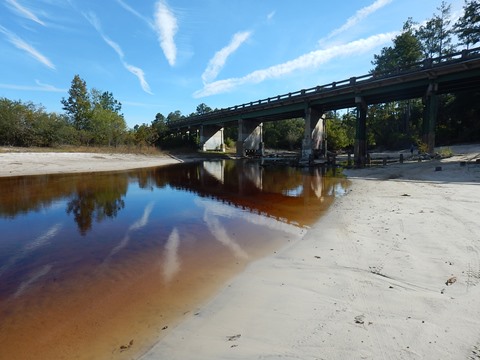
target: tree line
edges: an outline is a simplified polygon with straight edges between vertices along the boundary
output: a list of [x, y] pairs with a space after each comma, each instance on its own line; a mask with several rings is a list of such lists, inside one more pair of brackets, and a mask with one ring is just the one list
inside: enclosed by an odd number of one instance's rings
[[[0, 98], [0, 145], [48, 147], [62, 145], [117, 146], [121, 145], [169, 147], [191, 145], [196, 147], [198, 140], [196, 136], [174, 136], [168, 132], [168, 124], [181, 120], [189, 116], [203, 114], [214, 110], [204, 103], [197, 106], [196, 111], [186, 116], [178, 110], [171, 112], [166, 116], [158, 112], [150, 122], [137, 125], [132, 129], [128, 129], [122, 110], [122, 104], [116, 100], [111, 92], [87, 88], [87, 83], [78, 75], [74, 75], [67, 98], [61, 98], [64, 114], [46, 112], [43, 106], [31, 103]], [[373, 55], [371, 72], [385, 74], [395, 73], [409, 68], [425, 58], [446, 57], [460, 49], [470, 49], [480, 43], [480, 0], [465, 0], [462, 14], [453, 24], [451, 20], [451, 6], [443, 0], [431, 18], [421, 25], [410, 18], [405, 21], [401, 33], [394, 38], [391, 45], [381, 49], [380, 53]], [[422, 143], [423, 107], [422, 99], [369, 105], [367, 118], [368, 142], [371, 147], [398, 148]], [[437, 144], [480, 141], [480, 85], [478, 90], [440, 96], [436, 130]], [[264, 123], [264, 146], [271, 148], [300, 149], [303, 136], [303, 119], [292, 119], [283, 121]], [[330, 112], [325, 115], [329, 148], [335, 150], [353, 147], [355, 128], [355, 108], [340, 112]], [[225, 128], [226, 145], [233, 147], [237, 138], [237, 127]]]
[[103, 92], [94, 88], [88, 91], [85, 81], [76, 74], [73, 79], [68, 98], [62, 98], [61, 102], [66, 113], [62, 114], [46, 111], [43, 106], [34, 104], [30, 102], [15, 101], [0, 97], [0, 144], [10, 146], [26, 146], [51, 147], [61, 145], [82, 145], [115, 146], [128, 142], [135, 142], [134, 135], [128, 131], [124, 117], [121, 113], [121, 103], [116, 100], [111, 92]]

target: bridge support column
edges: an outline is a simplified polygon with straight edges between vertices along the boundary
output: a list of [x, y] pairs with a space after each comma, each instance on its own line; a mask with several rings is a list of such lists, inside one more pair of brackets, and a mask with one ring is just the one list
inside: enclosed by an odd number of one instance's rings
[[366, 120], [368, 107], [363, 98], [361, 97], [356, 97], [355, 100], [357, 108], [356, 111], [356, 129], [354, 149], [354, 162], [356, 166], [361, 167], [365, 166], [367, 153]]
[[240, 119], [238, 123], [239, 126], [238, 131], [238, 137], [236, 145], [237, 153], [238, 156], [245, 156], [247, 151], [254, 151], [262, 156], [264, 155], [263, 130], [263, 123], [259, 121], [254, 120], [250, 120]]
[[422, 141], [426, 144], [428, 149], [428, 153], [433, 154], [435, 145], [435, 129], [438, 110], [438, 97], [436, 93], [438, 88], [438, 84], [433, 83], [428, 86], [426, 95], [424, 99], [424, 114], [422, 134]]
[[308, 161], [312, 160], [319, 151], [324, 145], [325, 123], [325, 116], [321, 110], [313, 108], [309, 106], [305, 111], [305, 120], [304, 137], [302, 141], [301, 161]]
[[200, 147], [202, 151], [215, 150], [225, 152], [224, 137], [224, 127], [217, 125], [201, 125], [200, 130]]

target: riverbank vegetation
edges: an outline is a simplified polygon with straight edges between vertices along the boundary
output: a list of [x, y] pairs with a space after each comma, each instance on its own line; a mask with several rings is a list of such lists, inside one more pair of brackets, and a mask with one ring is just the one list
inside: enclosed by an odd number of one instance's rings
[[[75, 75], [66, 98], [61, 98], [64, 114], [47, 112], [43, 106], [19, 100], [0, 98], [0, 145], [27, 147], [56, 147], [60, 146], [85, 147], [104, 147], [130, 149], [140, 149], [155, 147], [164, 149], [181, 146], [196, 147], [198, 140], [195, 134], [174, 136], [169, 133], [168, 124], [181, 120], [188, 116], [203, 114], [214, 110], [203, 103], [198, 105], [195, 112], [186, 116], [179, 111], [172, 111], [166, 116], [159, 113], [152, 115], [152, 119], [129, 130], [122, 112], [122, 104], [115, 99], [112, 92], [99, 90], [95, 88], [88, 89], [87, 84], [79, 75]], [[462, 15], [455, 21], [451, 20], [450, 7], [444, 0], [429, 21], [419, 25], [410, 18], [405, 21], [402, 32], [393, 39], [392, 45], [381, 49], [380, 54], [373, 54], [372, 73], [392, 74], [406, 69], [426, 58], [445, 57], [461, 49], [470, 49], [480, 43], [480, 0], [466, 0]], [[412, 144], [421, 144], [424, 106], [421, 98], [390, 103], [369, 105], [367, 118], [368, 142], [370, 146], [391, 149], [408, 147]], [[440, 145], [480, 141], [480, 85], [477, 90], [439, 96], [438, 113], [436, 128], [436, 142]], [[351, 148], [354, 142], [355, 126], [355, 108], [325, 113], [329, 149], [335, 150]], [[283, 121], [264, 123], [264, 141], [266, 147], [291, 150], [300, 148], [303, 135], [303, 119], [292, 119]], [[237, 128], [225, 128], [225, 143], [232, 148], [237, 138]]]

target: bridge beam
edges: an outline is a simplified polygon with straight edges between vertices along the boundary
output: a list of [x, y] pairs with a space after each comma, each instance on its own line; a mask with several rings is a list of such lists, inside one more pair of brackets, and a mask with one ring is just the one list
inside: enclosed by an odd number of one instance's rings
[[262, 156], [264, 155], [263, 130], [263, 125], [262, 121], [241, 119], [238, 122], [238, 137], [236, 145], [237, 153], [238, 156], [245, 156], [248, 150], [254, 151]]
[[308, 106], [305, 111], [305, 118], [304, 137], [302, 141], [301, 161], [309, 161], [314, 159], [315, 153], [322, 149], [324, 145], [325, 125], [325, 115], [321, 110]]
[[438, 88], [438, 84], [432, 82], [428, 87], [426, 94], [424, 98], [424, 115], [422, 133], [422, 141], [426, 144], [428, 149], [428, 153], [433, 154], [435, 145], [435, 129], [438, 110], [438, 97], [437, 92]]
[[356, 128], [354, 150], [354, 159], [355, 165], [359, 167], [363, 167], [366, 163], [367, 148], [366, 125], [366, 120], [368, 107], [363, 98], [359, 96], [355, 97], [356, 109]]
[[225, 152], [224, 137], [224, 130], [223, 126], [219, 125], [201, 125], [200, 130], [200, 147], [202, 151], [217, 150]]

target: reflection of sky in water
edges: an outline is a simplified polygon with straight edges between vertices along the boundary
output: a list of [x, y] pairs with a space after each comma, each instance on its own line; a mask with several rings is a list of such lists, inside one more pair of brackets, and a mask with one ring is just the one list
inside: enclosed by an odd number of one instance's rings
[[[245, 259], [249, 256], [237, 238], [233, 237], [229, 229], [233, 223], [240, 227], [247, 225], [274, 227], [270, 224], [278, 221], [218, 202], [212, 199], [202, 198], [192, 192], [174, 189], [170, 187], [147, 189], [142, 189], [135, 183], [130, 183], [128, 191], [124, 198], [126, 208], [118, 214], [116, 218], [108, 218], [94, 224], [92, 229], [83, 235], [78, 233], [70, 215], [65, 212], [66, 200], [61, 207], [57, 202], [54, 207], [19, 216], [14, 219], [0, 219], [0, 228], [4, 235], [0, 241], [1, 256], [0, 281], [7, 275], [14, 276], [17, 287], [8, 291], [16, 297], [28, 292], [29, 287], [50, 273], [60, 273], [66, 268], [80, 264], [84, 261], [96, 263], [98, 269], [104, 269], [114, 266], [132, 251], [148, 251], [157, 247], [161, 252], [161, 263], [164, 280], [169, 283], [180, 269], [181, 261], [179, 255], [183, 241], [196, 242], [203, 239], [206, 234], [223, 246], [236, 258]], [[291, 225], [280, 223], [282, 227], [290, 232], [295, 228]]]
[[345, 195], [346, 192], [346, 188], [342, 186], [339, 185], [341, 184], [336, 184], [335, 187], [335, 194], [338, 195]]
[[163, 263], [163, 273], [164, 279], [166, 283], [170, 282], [175, 275], [180, 269], [181, 264], [179, 258], [178, 252], [180, 244], [180, 239], [178, 229], [174, 228], [171, 233], [165, 245], [165, 257]]
[[216, 240], [226, 247], [231, 251], [235, 258], [243, 259], [247, 259], [248, 255], [246, 251], [242, 249], [238, 242], [230, 236], [225, 228], [221, 222], [221, 217], [213, 214], [208, 211], [208, 208], [206, 208], [204, 214], [204, 221], [207, 225], [208, 228]]
[[31, 277], [21, 283], [18, 288], [14, 295], [14, 299], [23, 294], [23, 292], [27, 290], [29, 286], [36, 282], [35, 281], [49, 273], [52, 268], [52, 265], [48, 264], [49, 265], [45, 265], [32, 274]]
[[[126, 208], [114, 218], [107, 218], [94, 223], [91, 230], [82, 236], [77, 230], [71, 215], [65, 211], [68, 200], [58, 201], [51, 207], [45, 207], [41, 211], [18, 215], [13, 219], [0, 218], [0, 227], [2, 234], [0, 241], [0, 294], [7, 289], [5, 279], [8, 278], [8, 292], [16, 297], [28, 292], [29, 287], [49, 273], [60, 273], [66, 269], [90, 262], [104, 268], [113, 264], [134, 249], [138, 251], [144, 250], [165, 244], [166, 254], [165, 277], [170, 278], [175, 274], [178, 262], [173, 255], [180, 244], [179, 233], [174, 227], [179, 227], [183, 233], [188, 232], [192, 225], [202, 221], [204, 209], [196, 206], [194, 201], [196, 194], [175, 190], [169, 187], [150, 189], [142, 189], [135, 183], [130, 183], [127, 193], [124, 198]], [[75, 269], [68, 269], [69, 273]]]
[[283, 191], [283, 194], [286, 196], [294, 197], [298, 197], [302, 195], [303, 189], [303, 185], [299, 185], [298, 187], [291, 189], [287, 189]]
[[[161, 259], [162, 277], [166, 283], [172, 281], [183, 265], [182, 251], [188, 246], [204, 246], [198, 242], [222, 248], [235, 259], [244, 260], [250, 257], [250, 248], [252, 241], [267, 241], [271, 238], [287, 234], [295, 237], [303, 234], [306, 228], [294, 226], [295, 222], [282, 217], [275, 203], [283, 199], [274, 197], [301, 197], [307, 188], [312, 199], [321, 199], [325, 196], [334, 196], [344, 192], [344, 185], [337, 184], [323, 190], [322, 177], [297, 177], [301, 183], [287, 189], [269, 190], [263, 178], [255, 179], [257, 175], [265, 176], [266, 172], [249, 164], [248, 171], [250, 184], [263, 183], [262, 188], [240, 188], [248, 194], [243, 197], [230, 188], [231, 184], [223, 182], [229, 177], [221, 175], [224, 163], [218, 162], [208, 168], [210, 173], [214, 171], [220, 175], [199, 179], [191, 188], [180, 183], [181, 176], [175, 173], [171, 184], [165, 175], [153, 173], [141, 181], [134, 175], [117, 175], [111, 179], [106, 175], [98, 179], [91, 175], [92, 185], [79, 187], [76, 182], [83, 184], [81, 177], [68, 180], [75, 185], [63, 197], [61, 193], [30, 211], [23, 211], [15, 216], [0, 217], [0, 296], [6, 292], [17, 297], [27, 293], [32, 286], [48, 277], [67, 276], [75, 273], [77, 267], [87, 266], [92, 271], [105, 271], [123, 264], [141, 253], [158, 253]], [[86, 222], [89, 226], [81, 230], [78, 217], [84, 216], [85, 207], [92, 219]], [[185, 166], [189, 173], [189, 181], [202, 171], [192, 170]], [[73, 199], [77, 202], [74, 213], [67, 211]], [[110, 204], [123, 205], [109, 214]], [[224, 200], [218, 200], [208, 195], [210, 191]], [[224, 194], [219, 186], [226, 186]], [[116, 186], [113, 191], [110, 186], [112, 182]], [[269, 196], [262, 202], [262, 195]], [[269, 181], [274, 185], [278, 185], [277, 181]]]
[[304, 230], [296, 226], [274, 219], [263, 214], [257, 214], [221, 203], [201, 198], [196, 198], [194, 201], [197, 206], [205, 208], [205, 211], [217, 217], [235, 219], [238, 221], [242, 220], [251, 225], [256, 225], [274, 230], [279, 230], [291, 234], [298, 235], [302, 234]]
[[[308, 171], [289, 168], [264, 168], [254, 162], [245, 163], [219, 161], [206, 164], [183, 164], [176, 166], [125, 172], [12, 178], [0, 180], [0, 274], [1, 354], [17, 354], [19, 348], [28, 343], [28, 351], [32, 351], [32, 342], [37, 341], [44, 348], [55, 349], [60, 343], [69, 347], [68, 338], [82, 343], [80, 349], [95, 348], [87, 338], [92, 335], [100, 343], [107, 344], [113, 339], [123, 339], [123, 331], [134, 331], [135, 326], [158, 326], [167, 317], [185, 313], [197, 301], [243, 268], [248, 262], [271, 253], [288, 242], [300, 238], [336, 195], [342, 193], [345, 185], [322, 177], [318, 170]], [[105, 337], [98, 333], [97, 323], [104, 327]], [[50, 329], [60, 337], [54, 337], [43, 329]], [[144, 315], [147, 322], [138, 321]], [[32, 335], [38, 327], [43, 330]]]

